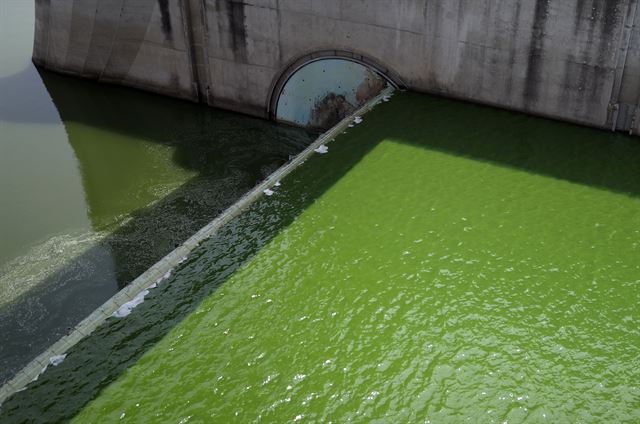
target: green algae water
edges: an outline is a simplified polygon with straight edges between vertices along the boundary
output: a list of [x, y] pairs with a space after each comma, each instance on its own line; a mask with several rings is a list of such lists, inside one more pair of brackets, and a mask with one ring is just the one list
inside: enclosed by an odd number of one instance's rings
[[640, 146], [637, 139], [415, 94], [401, 94], [364, 117], [366, 121], [330, 143], [327, 155], [316, 155], [282, 182], [272, 197], [265, 197], [202, 246], [128, 318], [110, 321], [71, 351], [63, 364], [43, 374], [39, 381], [7, 401], [0, 416], [7, 421], [58, 421], [74, 417], [74, 422], [634, 422], [640, 421], [640, 336], [637, 323], [640, 294]]
[[35, 11], [33, 1], [0, 0], [0, 384], [70, 330], [87, 315], [234, 202], [240, 196], [306, 146], [313, 137], [303, 131], [145, 93], [68, 78], [35, 68], [31, 63]]

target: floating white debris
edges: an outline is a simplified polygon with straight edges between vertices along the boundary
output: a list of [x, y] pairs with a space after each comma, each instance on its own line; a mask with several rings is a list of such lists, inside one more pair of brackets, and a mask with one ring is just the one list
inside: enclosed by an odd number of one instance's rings
[[[42, 375], [47, 369], [49, 365], [56, 366], [60, 365], [64, 360], [66, 358], [67, 354], [63, 354], [59, 355], [55, 355], [49, 358], [49, 363], [45, 365], [42, 369], [30, 382], [34, 382], [38, 380], [40, 375]], [[19, 391], [26, 390], [26, 386], [25, 388], [17, 391]]]
[[49, 365], [47, 365], [31, 380], [31, 382], [35, 382], [39, 379], [40, 375], [42, 375], [46, 370], [48, 366]]
[[274, 193], [274, 191], [270, 189], [267, 189], [263, 190], [263, 193], [267, 196], [272, 196]]
[[130, 301], [124, 304], [117, 310], [111, 316], [118, 318], [122, 318], [128, 316], [134, 308], [144, 302], [145, 297], [149, 292], [150, 291], [147, 289], [141, 292]]
[[354, 123], [357, 124], [359, 124], [363, 122], [363, 118], [359, 116], [356, 116], [354, 119]]
[[[161, 277], [156, 280], [156, 283], [153, 284], [148, 287], [148, 289], [156, 288], [158, 284], [159, 284], [164, 280], [168, 279], [171, 275], [173, 269], [170, 269]], [[178, 263], [180, 263], [187, 259], [186, 258], [186, 257], [180, 262]]]
[[328, 148], [327, 146], [323, 144], [324, 145], [320, 145], [318, 148], [314, 149], [315, 152], [320, 154], [324, 154], [328, 153]]
[[389, 102], [390, 98], [390, 96], [386, 95], [384, 95], [382, 100], [384, 101], [382, 102]]
[[281, 182], [279, 181], [277, 181], [274, 185], [275, 187], [279, 187], [281, 186]]
[[54, 366], [58, 366], [59, 365], [63, 362], [67, 355], [66, 354], [62, 354], [60, 355], [56, 355], [49, 358], [49, 363]]
[[349, 124], [348, 126], [349, 128], [353, 128], [354, 126], [354, 124]]

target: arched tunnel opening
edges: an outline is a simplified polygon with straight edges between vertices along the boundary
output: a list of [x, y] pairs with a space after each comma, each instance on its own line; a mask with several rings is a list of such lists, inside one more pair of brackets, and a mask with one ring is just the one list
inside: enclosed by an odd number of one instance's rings
[[400, 86], [383, 70], [365, 62], [346, 57], [330, 56], [300, 61], [286, 71], [274, 89], [271, 104], [271, 118], [277, 121], [307, 128], [321, 130], [329, 129], [389, 86], [398, 87]]

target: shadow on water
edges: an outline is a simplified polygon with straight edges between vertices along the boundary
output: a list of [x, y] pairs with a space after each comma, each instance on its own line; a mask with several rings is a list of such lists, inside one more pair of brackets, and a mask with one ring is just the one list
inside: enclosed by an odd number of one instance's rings
[[640, 158], [640, 143], [637, 139], [447, 100], [406, 93], [395, 97], [391, 103], [382, 105], [365, 117], [372, 123], [351, 129], [348, 143], [339, 141], [331, 145], [331, 155], [315, 155], [302, 167], [289, 176], [273, 197], [260, 199], [194, 252], [186, 263], [177, 270], [169, 280], [150, 293], [149, 298], [124, 320], [110, 319], [93, 334], [74, 347], [65, 361], [58, 367], [52, 367], [25, 391], [17, 394], [4, 403], [0, 418], [9, 422], [57, 422], [70, 419], [86, 404], [152, 347], [276, 235], [294, 221], [298, 215], [330, 188], [382, 140], [389, 139], [518, 169], [634, 196], [640, 195], [640, 181], [635, 166]]
[[[0, 382], [6, 380], [106, 300], [193, 234], [308, 144], [313, 137], [305, 132], [264, 121], [126, 89], [105, 86], [41, 71], [42, 78], [66, 127], [69, 141], [78, 159], [90, 221], [94, 230], [109, 232], [108, 236], [15, 300], [0, 307]], [[169, 146], [173, 152], [172, 160], [180, 168], [191, 171], [194, 176], [162, 199], [131, 214], [123, 224], [115, 229], [109, 227], [114, 214], [112, 208], [114, 193], [104, 194], [104, 183], [112, 174], [114, 179], [127, 167], [139, 166], [135, 160], [124, 158], [113, 165], [122, 169], [95, 171], [104, 168], [111, 138], [101, 145], [88, 139], [93, 133], [83, 131], [83, 127], [98, 128], [102, 130]], [[58, 117], [50, 110], [28, 114], [29, 103], [18, 103], [15, 110], [3, 114], [0, 119], [37, 123], [55, 122]]]
[[[0, 416], [8, 422], [56, 422], [70, 419], [103, 388], [112, 382], [183, 319], [196, 308], [201, 301], [212, 293], [281, 231], [293, 222], [298, 215], [332, 186], [374, 146], [375, 131], [361, 135], [361, 143], [346, 143], [340, 151], [340, 164], [332, 163], [331, 172], [326, 172], [322, 165], [301, 167], [280, 187], [276, 196], [260, 199], [238, 217], [233, 220], [211, 239], [204, 242], [172, 276], [149, 294], [144, 303], [125, 319], [110, 319], [93, 334], [74, 347], [65, 361], [58, 367], [52, 367], [25, 391], [19, 393], [4, 403]], [[310, 165], [322, 158], [315, 156], [308, 161]], [[203, 280], [205, 274], [213, 277]]]
[[458, 102], [440, 98], [409, 95], [401, 98], [405, 109], [410, 109], [412, 113], [387, 122], [385, 131], [388, 137], [397, 141], [468, 158], [593, 187], [632, 196], [640, 196], [640, 137], [594, 129], [473, 104], [462, 105]]

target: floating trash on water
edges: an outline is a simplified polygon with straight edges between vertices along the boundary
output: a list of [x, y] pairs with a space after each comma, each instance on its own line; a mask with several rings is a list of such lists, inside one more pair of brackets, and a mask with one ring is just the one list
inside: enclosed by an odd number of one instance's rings
[[359, 116], [356, 116], [354, 119], [354, 123], [357, 124], [359, 124], [363, 122], [363, 118]]
[[67, 354], [63, 354], [59, 355], [56, 355], [49, 358], [49, 363], [53, 366], [57, 366], [61, 364], [64, 360], [66, 358]]
[[348, 126], [349, 128], [353, 128], [354, 126], [354, 124], [349, 124]]
[[130, 301], [124, 304], [117, 310], [111, 316], [118, 318], [122, 318], [128, 316], [134, 308], [144, 302], [145, 296], [149, 293], [149, 289], [145, 289], [145, 290], [141, 292]]
[[263, 190], [263, 193], [267, 196], [272, 196], [274, 193], [274, 191], [270, 189], [267, 189]]
[[274, 185], [275, 187], [279, 187], [281, 186], [281, 182], [279, 181], [277, 181]]
[[328, 147], [325, 145], [323, 144], [318, 147], [319, 148], [314, 149], [315, 152], [320, 154], [324, 154], [328, 153]]
[[384, 102], [389, 102], [390, 98], [390, 96], [389, 95], [385, 95], [385, 97], [384, 95], [382, 99], [383, 101]]
[[[38, 380], [40, 375], [42, 375], [47, 369], [49, 365], [56, 366], [60, 365], [64, 360], [66, 358], [67, 354], [63, 354], [59, 355], [55, 355], [49, 358], [49, 363], [45, 365], [42, 369], [30, 382], [34, 382]], [[18, 390], [18, 392], [26, 389], [26, 387], [22, 388], [24, 389]]]
[[36, 382], [39, 378], [39, 376], [43, 374], [46, 371], [47, 367], [46, 365], [31, 381], [32, 382]]
[[[164, 275], [156, 280], [156, 283], [153, 284], [148, 287], [148, 289], [150, 289], [154, 288], [164, 280], [168, 279], [171, 275], [173, 269], [169, 269]], [[184, 262], [187, 258], [185, 257], [178, 263], [180, 263]]]

